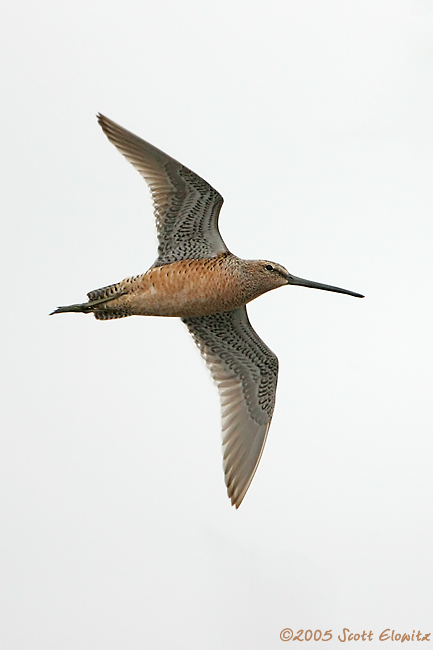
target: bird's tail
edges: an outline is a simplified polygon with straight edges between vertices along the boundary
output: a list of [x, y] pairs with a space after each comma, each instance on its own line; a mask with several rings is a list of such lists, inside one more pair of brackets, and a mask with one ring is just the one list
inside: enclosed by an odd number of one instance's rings
[[60, 306], [56, 309], [49, 314], [51, 315], [60, 313], [73, 312], [78, 312], [85, 313], [91, 310], [90, 303], [83, 303], [81, 304], [76, 304], [65, 306]]
[[93, 313], [96, 318], [102, 320], [120, 318], [131, 315], [126, 307], [117, 305], [111, 307], [109, 303], [119, 298], [126, 293], [121, 287], [119, 283], [102, 288], [92, 291], [88, 293], [89, 301], [84, 303], [65, 306], [61, 306], [54, 310], [50, 315], [69, 312], [86, 313]]

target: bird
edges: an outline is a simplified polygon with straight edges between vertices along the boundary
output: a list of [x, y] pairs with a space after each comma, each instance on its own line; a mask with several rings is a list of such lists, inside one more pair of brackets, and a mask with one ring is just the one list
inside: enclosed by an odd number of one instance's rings
[[255, 474], [262, 455], [274, 411], [279, 364], [277, 357], [261, 339], [250, 324], [246, 304], [268, 291], [287, 285], [297, 285], [364, 298], [361, 294], [337, 287], [300, 278], [290, 273], [280, 264], [266, 260], [244, 260], [231, 253], [220, 235], [218, 221], [223, 199], [219, 192], [198, 175], [182, 164], [102, 114], [97, 114], [97, 120], [108, 139], [136, 169], [148, 184], [153, 201], [158, 240], [157, 259], [145, 273], [89, 292], [87, 302], [58, 307], [51, 314], [71, 312], [91, 314], [98, 320], [116, 319], [133, 315], [179, 317], [187, 327], [207, 365], [219, 392], [221, 411], [223, 466], [228, 497], [235, 508], [239, 508]]

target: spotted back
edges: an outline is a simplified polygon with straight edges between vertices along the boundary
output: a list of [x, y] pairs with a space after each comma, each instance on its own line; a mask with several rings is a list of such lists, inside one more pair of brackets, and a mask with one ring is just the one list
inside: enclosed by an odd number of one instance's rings
[[186, 259], [196, 259], [212, 257], [228, 250], [223, 241], [218, 229], [218, 217], [224, 199], [215, 189], [199, 176], [169, 156], [102, 115], [98, 115], [98, 121], [107, 137], [138, 171], [146, 181], [152, 194], [159, 243], [157, 259], [153, 266], [159, 266]]

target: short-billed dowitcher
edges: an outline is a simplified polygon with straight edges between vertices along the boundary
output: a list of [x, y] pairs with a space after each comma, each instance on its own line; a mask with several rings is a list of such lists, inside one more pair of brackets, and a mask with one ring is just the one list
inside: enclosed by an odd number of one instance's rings
[[246, 304], [266, 292], [284, 285], [297, 285], [364, 297], [360, 294], [336, 287], [302, 279], [291, 274], [279, 264], [265, 260], [246, 260], [238, 258], [228, 250], [218, 230], [218, 217], [223, 201], [222, 196], [199, 176], [161, 151], [102, 115], [98, 115], [98, 121], [108, 138], [146, 180], [152, 194], [159, 242], [157, 259], [146, 273], [90, 292], [86, 303], [60, 307], [52, 313], [76, 312], [91, 313], [101, 320], [137, 315], [147, 315], [180, 317], [187, 326], [208, 366], [219, 391], [222, 413], [223, 463], [228, 494], [233, 506], [239, 507], [253, 478], [262, 454], [274, 409], [279, 360], [254, 331], [247, 316]]

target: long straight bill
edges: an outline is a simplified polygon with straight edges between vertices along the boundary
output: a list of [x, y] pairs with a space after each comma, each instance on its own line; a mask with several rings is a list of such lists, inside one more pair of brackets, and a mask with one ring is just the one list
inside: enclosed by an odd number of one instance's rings
[[318, 289], [327, 291], [336, 292], [349, 295], [360, 298], [365, 297], [361, 294], [337, 287], [308, 280], [301, 278], [295, 276], [289, 275], [288, 280], [288, 284]]

